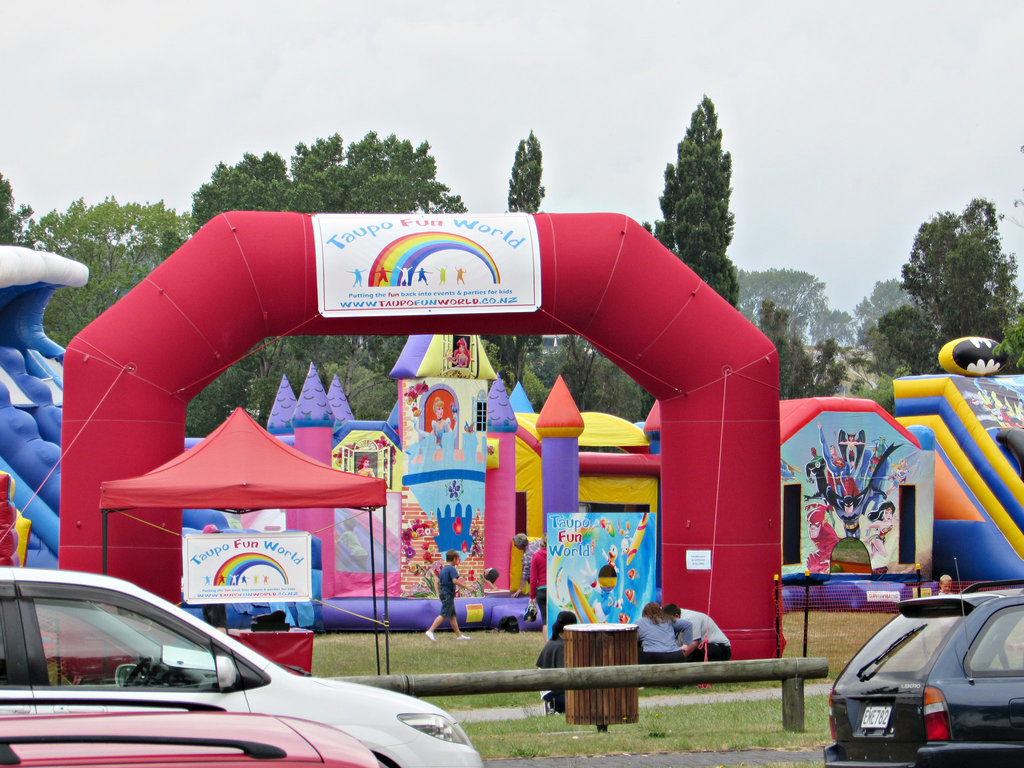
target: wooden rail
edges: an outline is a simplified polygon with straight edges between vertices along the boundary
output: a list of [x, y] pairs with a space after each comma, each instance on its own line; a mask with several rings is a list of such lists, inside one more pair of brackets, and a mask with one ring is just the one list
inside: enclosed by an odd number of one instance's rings
[[461, 673], [346, 677], [337, 679], [386, 689], [418, 697], [481, 694], [518, 691], [577, 690], [585, 688], [695, 685], [701, 683], [780, 681], [782, 685], [782, 723], [784, 730], [804, 731], [804, 680], [825, 678], [828, 674], [828, 659], [815, 657], [717, 662], [543, 669], [507, 670]]

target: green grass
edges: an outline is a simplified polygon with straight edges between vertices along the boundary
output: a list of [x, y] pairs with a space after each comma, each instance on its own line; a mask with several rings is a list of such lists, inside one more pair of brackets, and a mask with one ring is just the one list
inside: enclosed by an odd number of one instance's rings
[[[828, 658], [830, 679], [841, 672], [846, 663], [863, 644], [869, 638], [882, 626], [893, 618], [894, 612], [881, 612], [810, 611], [808, 625], [807, 656]], [[783, 634], [787, 640], [784, 657], [803, 657], [803, 613], [796, 612], [783, 615]]]
[[[568, 756], [594, 754], [729, 750], [755, 748], [820, 750], [828, 741], [827, 696], [807, 696], [805, 702], [805, 733], [783, 731], [780, 700], [671, 706], [641, 707], [638, 724], [611, 725], [605, 733], [595, 727], [568, 725], [564, 715], [463, 724], [483, 758]], [[438, 642], [431, 642], [420, 632], [392, 633], [389, 638], [390, 674], [423, 674], [535, 668], [536, 658], [543, 644], [539, 632], [513, 634], [477, 631], [469, 642], [456, 642], [450, 632], [438, 633]], [[313, 674], [328, 677], [375, 675], [378, 670], [378, 650], [381, 675], [387, 673], [384, 634], [375, 639], [373, 633], [333, 633], [317, 636], [314, 645]], [[539, 692], [517, 692], [484, 695], [432, 697], [428, 700], [457, 715], [460, 710], [501, 707], [519, 708], [539, 705]], [[718, 693], [765, 688], [779, 689], [779, 683], [716, 684], [710, 692]], [[646, 688], [640, 691], [641, 697], [706, 693], [693, 688]]]
[[503, 757], [541, 757], [623, 753], [642, 753], [765, 749], [820, 750], [828, 741], [827, 696], [808, 696], [805, 701], [806, 730], [802, 733], [785, 732], [781, 726], [781, 705], [778, 700], [641, 708], [638, 723], [610, 725], [607, 732], [599, 732], [595, 726], [567, 725], [564, 715], [480, 723], [467, 723], [463, 726], [485, 760]]

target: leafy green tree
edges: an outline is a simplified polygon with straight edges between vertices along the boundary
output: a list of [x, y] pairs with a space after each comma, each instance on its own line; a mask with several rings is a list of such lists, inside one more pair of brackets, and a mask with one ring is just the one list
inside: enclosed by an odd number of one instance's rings
[[615, 364], [601, 354], [595, 352], [596, 359], [590, 378], [590, 387], [580, 398], [580, 410], [612, 414], [634, 423], [645, 420], [654, 404], [654, 398], [627, 375]]
[[587, 397], [595, 367], [600, 354], [592, 344], [582, 337], [573, 334], [561, 337], [564, 360], [562, 368], [559, 372], [580, 410], [588, 410]]
[[790, 326], [787, 332], [809, 340], [812, 322], [821, 309], [828, 306], [825, 283], [810, 273], [786, 268], [773, 268], [763, 271], [738, 270], [739, 300], [737, 307], [752, 323], [757, 323], [763, 301], [768, 300], [777, 306], [788, 308]]
[[27, 227], [27, 239], [37, 249], [54, 252], [85, 264], [89, 269], [89, 280], [83, 288], [55, 291], [45, 310], [45, 327], [53, 340], [64, 346], [84, 327], [128, 292], [186, 240], [190, 231], [190, 217], [166, 208], [162, 202], [144, 205], [136, 203], [121, 205], [112, 197], [90, 207], [80, 199], [71, 204], [65, 213], [52, 211]]
[[298, 144], [290, 161], [292, 184], [286, 209], [307, 212], [345, 212], [350, 210], [349, 200], [352, 181], [346, 162], [345, 148], [340, 134], [334, 134], [326, 139], [319, 138], [308, 147], [303, 143]]
[[512, 168], [508, 196], [508, 211], [513, 212], [520, 211], [528, 213], [537, 213], [545, 194], [545, 188], [541, 185], [542, 169], [542, 153], [540, 143], [531, 130], [528, 138], [519, 142]]
[[[522, 381], [524, 388], [535, 407], [545, 401], [550, 390], [557, 378], [567, 366], [569, 336], [555, 336], [529, 357]], [[536, 379], [536, 387], [532, 390], [527, 385]]]
[[33, 212], [31, 208], [24, 204], [16, 207], [11, 184], [0, 173], [0, 245], [25, 245], [25, 229]]
[[849, 313], [841, 310], [829, 309], [826, 302], [813, 317], [810, 330], [811, 342], [816, 345], [820, 345], [829, 340], [834, 340], [838, 345], [851, 346], [855, 337], [854, 319]]
[[[854, 397], [873, 400], [891, 414], [895, 416], [895, 403], [893, 378], [882, 373], [872, 385], [866, 382], [856, 382], [852, 388], [851, 393]], [[897, 377], [910, 374], [906, 369], [899, 369], [896, 373]]]
[[[259, 393], [253, 392], [253, 382], [257, 379], [253, 372], [255, 362], [247, 358], [237, 362], [222, 373], [213, 381], [188, 405], [185, 424], [186, 436], [204, 436], [209, 434], [227, 418], [236, 407], [242, 407], [256, 419], [266, 425], [269, 413], [261, 410]], [[273, 398], [276, 391], [276, 387], [269, 397]], [[254, 408], [253, 401], [257, 403]]]
[[540, 351], [542, 344], [542, 337], [534, 335], [513, 335], [497, 336], [489, 335], [484, 337], [488, 356], [497, 373], [501, 376], [506, 386], [510, 390], [523, 378], [527, 363], [527, 358]]
[[863, 347], [848, 349], [844, 355], [844, 360], [847, 366], [847, 375], [851, 385], [851, 392], [860, 389], [872, 389], [876, 388], [883, 375], [879, 369], [875, 356], [867, 349]]
[[677, 163], [667, 165], [665, 172], [665, 187], [659, 203], [665, 219], [655, 222], [654, 233], [659, 241], [678, 256], [720, 295], [735, 306], [739, 300], [739, 287], [736, 269], [725, 253], [733, 238], [734, 216], [729, 207], [731, 192], [731, 154], [722, 150], [722, 132], [719, 128], [713, 102], [706, 95], [692, 115], [690, 125], [683, 140], [677, 145]]
[[542, 407], [556, 378], [561, 375], [580, 411], [594, 411], [613, 414], [632, 422], [645, 420], [655, 400], [617, 366], [581, 337], [574, 335], [558, 336], [555, 347], [544, 347], [531, 355], [524, 373], [523, 386], [530, 400], [539, 411]]
[[401, 213], [410, 212], [437, 213], [458, 213], [466, 210], [460, 196], [452, 194], [447, 186], [436, 180], [436, 162], [430, 154], [430, 146], [426, 141], [415, 147], [407, 140], [400, 140], [393, 134], [381, 141], [375, 132], [370, 132], [359, 142], [349, 145], [345, 166], [351, 190], [343, 210], [349, 212]]
[[267, 152], [260, 158], [247, 152], [236, 166], [219, 163], [210, 178], [193, 196], [192, 216], [197, 228], [218, 214], [232, 210], [266, 210], [312, 212], [441, 213], [466, 211], [461, 199], [436, 179], [436, 161], [430, 154], [427, 141], [416, 147], [392, 134], [382, 140], [371, 131], [361, 141], [352, 143], [345, 149], [340, 134], [317, 140], [311, 145], [298, 144], [288, 166], [278, 154]]
[[[551, 388], [550, 385], [544, 385], [532, 367], [526, 367], [520, 383], [531, 405], [545, 402]], [[546, 352], [545, 356], [551, 355], [551, 352]]]
[[868, 334], [877, 324], [880, 317], [890, 311], [910, 303], [912, 298], [903, 288], [900, 279], [895, 278], [884, 281], [876, 281], [871, 294], [863, 299], [857, 306], [854, 311], [857, 327], [857, 342], [862, 345], [866, 344]]
[[909, 261], [902, 267], [903, 287], [910, 295], [914, 303], [937, 330], [939, 339], [949, 340], [963, 336], [983, 336], [999, 339], [1004, 329], [1016, 318], [1021, 296], [1016, 285], [1017, 267], [1014, 256], [1003, 252], [998, 226], [999, 217], [993, 204], [985, 199], [973, 199], [961, 214], [946, 212], [937, 215], [920, 227], [914, 241]]
[[197, 229], [218, 214], [232, 210], [253, 210], [264, 211], [287, 210], [288, 191], [290, 183], [283, 159], [275, 153], [266, 152], [261, 158], [247, 152], [238, 164], [229, 167], [222, 162], [215, 167], [210, 182], [203, 185], [193, 195], [192, 219]]
[[867, 346], [874, 356], [879, 372], [895, 377], [901, 369], [908, 375], [918, 375], [936, 372], [939, 368], [937, 360], [942, 338], [934, 323], [919, 306], [907, 304], [885, 313], [867, 333]]
[[832, 338], [843, 345], [850, 345], [853, 340], [853, 319], [848, 313], [830, 308], [824, 282], [808, 272], [784, 268], [772, 268], [764, 271], [738, 271], [740, 297], [738, 308], [751, 322], [757, 323], [761, 306], [765, 300], [769, 300], [778, 307], [785, 307], [789, 314], [789, 333], [797, 335], [806, 342], [818, 344]]
[[791, 330], [789, 312], [785, 309], [777, 306], [770, 300], [764, 300], [759, 311], [758, 326], [775, 346], [778, 353], [779, 363], [779, 399], [792, 399], [805, 397], [811, 386], [812, 376], [811, 370], [812, 360], [805, 350], [802, 338]]
[[396, 402], [397, 386], [388, 375], [406, 340], [402, 337], [354, 336], [291, 336], [279, 338], [258, 346], [250, 355], [235, 363], [199, 394], [189, 405], [186, 420], [186, 433], [192, 435], [206, 435], [224, 420], [239, 405], [264, 424], [269, 417], [282, 376], [286, 376], [295, 394], [301, 390], [311, 363], [315, 366], [324, 388], [329, 387], [335, 374], [357, 419], [385, 420]]
[[809, 352], [800, 336], [790, 331], [789, 310], [776, 306], [771, 300], [764, 300], [760, 309], [758, 323], [760, 328], [776, 347], [779, 357], [780, 381], [780, 399], [791, 399], [834, 395], [846, 377], [846, 367], [841, 358], [838, 344], [832, 339], [828, 339]]
[[[271, 210], [307, 212], [454, 213], [466, 211], [461, 199], [436, 179], [436, 163], [425, 141], [417, 147], [392, 135], [382, 139], [374, 131], [346, 147], [338, 134], [297, 145], [288, 165], [278, 155], [267, 152], [261, 158], [247, 153], [237, 166], [217, 165], [210, 180], [193, 195], [193, 218], [198, 225], [227, 210]], [[325, 388], [336, 374], [356, 417], [381, 421], [391, 412], [398, 390], [388, 374], [406, 339], [400, 337], [348, 336], [344, 337], [286, 337], [263, 344], [212, 383], [190, 403], [186, 423], [189, 434], [206, 434], [240, 404], [264, 422], [269, 415], [282, 375], [286, 375], [297, 394], [312, 361], [315, 365]]]
[[848, 367], [842, 357], [840, 346], [835, 338], [826, 338], [813, 348], [812, 357], [811, 396], [830, 396], [836, 394], [848, 376]]

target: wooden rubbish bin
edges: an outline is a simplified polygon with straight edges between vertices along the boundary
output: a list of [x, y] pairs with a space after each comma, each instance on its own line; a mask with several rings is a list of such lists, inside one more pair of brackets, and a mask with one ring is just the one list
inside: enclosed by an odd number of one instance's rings
[[[638, 634], [636, 624], [577, 624], [568, 626], [563, 629], [565, 640], [565, 662], [567, 668], [624, 665], [635, 665], [638, 661]], [[638, 722], [639, 712], [639, 702], [638, 687], [576, 690], [566, 690], [566, 717], [569, 724], [597, 725], [599, 730], [606, 730], [609, 724]]]

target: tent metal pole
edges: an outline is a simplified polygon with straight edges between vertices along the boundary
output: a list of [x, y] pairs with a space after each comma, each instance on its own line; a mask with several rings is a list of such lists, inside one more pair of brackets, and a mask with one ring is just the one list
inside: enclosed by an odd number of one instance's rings
[[388, 575], [387, 562], [388, 553], [387, 546], [387, 527], [386, 504], [381, 507], [382, 515], [382, 543], [383, 565], [384, 617], [385, 653], [385, 664], [386, 674], [390, 675], [390, 629], [388, 599], [388, 588], [387, 579]]
[[102, 574], [107, 576], [108, 548], [108, 513], [113, 510], [106, 509], [101, 509], [102, 517]]
[[377, 676], [381, 675], [380, 648], [378, 629], [378, 616], [376, 586], [375, 552], [374, 527], [373, 510], [368, 508], [366, 511], [369, 517], [370, 551], [371, 579], [371, 590], [373, 605], [373, 622], [376, 654]]

